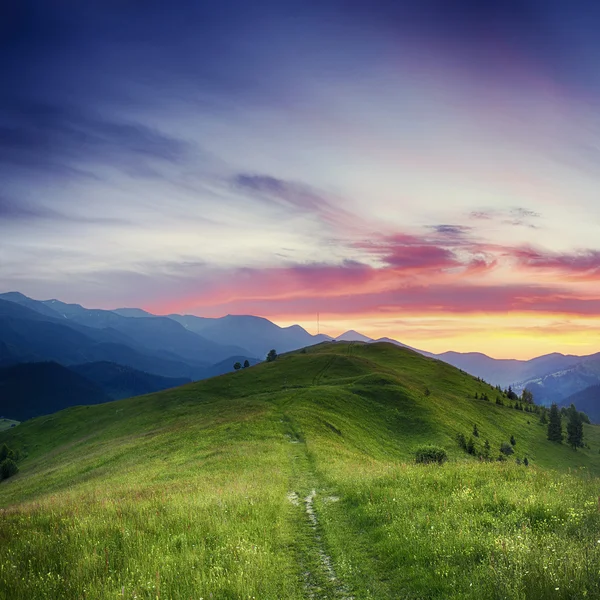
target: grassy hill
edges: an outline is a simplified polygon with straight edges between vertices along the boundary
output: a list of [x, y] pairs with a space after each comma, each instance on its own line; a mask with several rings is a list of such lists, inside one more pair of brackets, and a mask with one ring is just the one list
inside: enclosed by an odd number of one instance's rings
[[[537, 415], [494, 404], [496, 390], [449, 365], [388, 344], [326, 343], [247, 369], [156, 394], [95, 406], [77, 407], [27, 422], [0, 434], [0, 441], [26, 454], [18, 474], [0, 484], [0, 597], [15, 600], [36, 598], [212, 598], [219, 599], [332, 598], [515, 598], [600, 598], [600, 514], [598, 499], [600, 464], [600, 428], [585, 425], [585, 438], [590, 447], [578, 451], [548, 441]], [[465, 453], [455, 441], [457, 432], [470, 436], [474, 425], [479, 429], [478, 450], [487, 438], [496, 457], [500, 444], [515, 436], [515, 454], [505, 462], [484, 462]], [[451, 460], [442, 466], [414, 465], [413, 450], [424, 442], [445, 446]], [[515, 457], [529, 459], [530, 467], [516, 464]], [[492, 401], [474, 399], [486, 393]]]

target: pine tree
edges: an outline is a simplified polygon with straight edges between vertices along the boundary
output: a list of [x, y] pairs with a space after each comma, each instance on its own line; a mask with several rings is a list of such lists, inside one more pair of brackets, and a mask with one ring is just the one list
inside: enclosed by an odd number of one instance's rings
[[470, 454], [474, 455], [476, 454], [476, 450], [475, 443], [472, 437], [471, 436], [467, 442], [466, 446], [466, 450], [469, 455]]
[[549, 419], [547, 433], [547, 439], [556, 442], [561, 443], [563, 438], [561, 416], [557, 406], [554, 402], [551, 406], [549, 414]]
[[483, 456], [484, 458], [489, 459], [491, 450], [491, 447], [489, 441], [486, 439], [484, 443]]
[[473, 436], [478, 437], [479, 437], [479, 433], [478, 431], [477, 426], [475, 423], [473, 430]]
[[575, 449], [583, 446], [583, 422], [581, 416], [573, 404], [572, 403], [568, 411], [569, 417], [569, 421], [567, 425], [567, 442]]

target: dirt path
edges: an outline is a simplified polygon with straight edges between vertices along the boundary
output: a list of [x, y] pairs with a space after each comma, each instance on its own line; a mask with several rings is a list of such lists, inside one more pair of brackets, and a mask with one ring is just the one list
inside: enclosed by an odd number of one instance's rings
[[[318, 478], [309, 456], [305, 441], [297, 431], [292, 420], [288, 415], [284, 415], [282, 421], [285, 430], [284, 434], [290, 442], [290, 454], [294, 469], [294, 473], [287, 496], [288, 501], [294, 506], [300, 529], [298, 540], [299, 560], [304, 580], [305, 598], [312, 600], [354, 600], [354, 596], [336, 572], [334, 562], [328, 551], [323, 526], [319, 518], [317, 502], [323, 488], [319, 483]], [[326, 496], [331, 499], [336, 497]]]

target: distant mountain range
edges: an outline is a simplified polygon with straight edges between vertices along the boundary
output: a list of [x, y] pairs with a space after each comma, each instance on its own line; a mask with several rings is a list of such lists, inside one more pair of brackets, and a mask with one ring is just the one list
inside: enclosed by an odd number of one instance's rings
[[[210, 377], [232, 371], [234, 362], [257, 364], [274, 347], [280, 354], [333, 339], [326, 335], [312, 335], [298, 325], [280, 327], [265, 318], [247, 315], [228, 315], [219, 319], [184, 315], [157, 316], [138, 308], [123, 308], [112, 310], [89, 309], [57, 300], [35, 300], [17, 292], [0, 294], [0, 366], [51, 361], [68, 368], [97, 387], [110, 399], [148, 393], [190, 381]], [[574, 394], [600, 383], [600, 353], [584, 357], [554, 353], [528, 360], [494, 359], [484, 354], [451, 352], [436, 354], [411, 347], [391, 338], [374, 339], [351, 329], [334, 339], [366, 343], [385, 341], [446, 362], [494, 385], [511, 386], [518, 392], [529, 388], [538, 403], [562, 402]]]

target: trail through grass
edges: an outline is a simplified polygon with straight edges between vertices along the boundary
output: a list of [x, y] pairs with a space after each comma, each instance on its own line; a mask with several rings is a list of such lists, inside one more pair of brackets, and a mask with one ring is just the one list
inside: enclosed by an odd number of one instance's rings
[[[586, 425], [585, 434], [590, 447], [577, 451], [547, 441], [536, 416], [474, 398], [494, 391], [490, 387], [449, 366], [385, 344], [366, 345], [337, 342], [282, 356], [277, 361], [162, 393], [91, 407], [78, 407], [27, 422], [0, 434], [0, 441], [25, 453], [20, 473], [0, 485], [0, 600], [137, 598], [142, 599], [394, 599], [503, 598], [513, 600], [600, 598], [599, 428]], [[482, 462], [465, 454], [454, 441], [457, 432], [469, 435], [475, 423], [479, 431], [478, 446], [487, 438], [495, 451], [514, 434], [516, 453], [508, 463]], [[412, 450], [424, 442], [446, 447], [451, 460], [443, 466], [413, 465]], [[530, 459], [530, 467], [515, 464], [515, 457]]]

